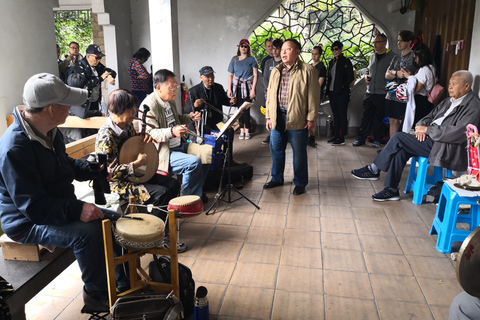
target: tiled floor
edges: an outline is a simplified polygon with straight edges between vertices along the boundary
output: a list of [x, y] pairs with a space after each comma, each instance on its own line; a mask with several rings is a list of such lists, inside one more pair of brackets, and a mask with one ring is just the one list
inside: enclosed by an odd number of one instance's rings
[[[207, 286], [211, 319], [313, 319], [317, 320], [370, 319], [428, 319], [447, 320], [449, 303], [461, 290], [455, 275], [455, 265], [448, 256], [435, 250], [436, 237], [428, 234], [437, 208], [432, 204], [412, 205], [412, 195], [401, 194], [402, 200], [382, 203], [371, 201], [371, 195], [383, 188], [383, 175], [379, 181], [361, 181], [351, 177], [350, 170], [370, 163], [378, 153], [371, 146], [353, 147], [349, 138], [346, 146], [334, 147], [326, 143], [326, 137], [317, 138], [317, 149], [308, 148], [310, 181], [305, 195], [293, 196], [291, 148], [289, 148], [285, 175], [286, 185], [265, 191], [262, 187], [269, 179], [271, 160], [268, 146], [260, 144], [266, 134], [258, 134], [249, 141], [235, 140], [235, 161], [250, 163], [254, 168], [254, 178], [240, 191], [262, 208], [258, 211], [244, 199], [231, 204], [221, 203], [216, 215], [202, 215], [187, 219], [181, 226], [181, 239], [188, 244], [190, 250], [180, 255], [180, 261], [191, 268], [196, 284]], [[89, 319], [80, 313], [82, 285], [78, 268], [75, 264], [27, 304], [27, 319]]]

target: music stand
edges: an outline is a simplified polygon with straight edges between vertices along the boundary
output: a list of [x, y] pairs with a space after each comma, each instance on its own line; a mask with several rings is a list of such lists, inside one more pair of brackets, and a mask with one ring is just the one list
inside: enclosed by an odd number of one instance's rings
[[[221, 129], [220, 133], [216, 139], [218, 140], [221, 137], [225, 135], [227, 144], [226, 142], [227, 149], [223, 152], [226, 153], [222, 169], [222, 173], [220, 181], [219, 190], [215, 196], [214, 202], [208, 209], [204, 214], [209, 215], [209, 213], [212, 209], [217, 206], [219, 200], [229, 203], [229, 204], [237, 201], [243, 198], [258, 209], [260, 209], [260, 207], [254, 203], [247, 197], [238, 190], [233, 184], [231, 180], [231, 172], [230, 172], [232, 157], [229, 151], [228, 142], [229, 137], [225, 133], [232, 125], [243, 113], [246, 110], [254, 104], [250, 102], [244, 102], [235, 113], [224, 125]], [[226, 164], [228, 169], [227, 176], [228, 182], [224, 190], [221, 191]], [[236, 199], [232, 200], [232, 190], [240, 195], [240, 197]], [[226, 200], [222, 199], [226, 194], [228, 194], [228, 199]], [[216, 207], [214, 211], [215, 214]]]

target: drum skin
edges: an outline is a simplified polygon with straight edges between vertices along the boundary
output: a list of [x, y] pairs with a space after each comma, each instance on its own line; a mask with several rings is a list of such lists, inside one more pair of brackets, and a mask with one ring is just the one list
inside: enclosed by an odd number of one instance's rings
[[119, 154], [119, 164], [126, 164], [137, 160], [139, 154], [142, 153], [146, 154], [148, 163], [145, 167], [138, 168], [135, 172], [138, 175], [133, 175], [127, 178], [130, 182], [137, 183], [142, 183], [146, 182], [151, 179], [157, 170], [159, 161], [158, 155], [158, 151], [153, 143], [144, 143], [144, 135], [139, 135], [128, 138], [122, 145]]
[[200, 197], [195, 195], [188, 195], [186, 196], [181, 196], [173, 199], [169, 202], [168, 206], [168, 210], [176, 210], [185, 217], [195, 216], [203, 212], [203, 203]]
[[131, 217], [140, 217], [144, 220], [136, 220], [124, 218], [119, 218], [115, 226], [117, 235], [126, 241], [132, 243], [145, 243], [154, 242], [163, 238], [165, 230], [165, 223], [159, 218], [151, 214], [137, 213], [127, 215]]

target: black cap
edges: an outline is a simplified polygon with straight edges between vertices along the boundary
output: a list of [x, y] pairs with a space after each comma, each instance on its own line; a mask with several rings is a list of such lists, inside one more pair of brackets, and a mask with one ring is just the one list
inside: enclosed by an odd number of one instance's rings
[[197, 289], [196, 293], [196, 297], [198, 298], [202, 298], [206, 297], [206, 296], [208, 292], [207, 288], [203, 286], [199, 286]]
[[202, 67], [199, 71], [200, 75], [206, 76], [211, 74], [215, 72], [214, 71], [212, 67], [210, 66], [206, 66]]
[[102, 57], [106, 55], [104, 54], [103, 54], [99, 46], [94, 44], [91, 45], [90, 44], [86, 50], [86, 53], [89, 54], [93, 54], [97, 56], [98, 57]]

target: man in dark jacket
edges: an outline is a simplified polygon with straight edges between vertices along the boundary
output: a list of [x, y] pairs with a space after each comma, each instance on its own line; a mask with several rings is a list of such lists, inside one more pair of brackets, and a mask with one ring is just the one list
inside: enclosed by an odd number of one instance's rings
[[[74, 192], [73, 180], [84, 181], [94, 178], [89, 163], [67, 157], [62, 134], [58, 131], [57, 126], [64, 123], [71, 105], [82, 105], [87, 98], [87, 90], [69, 87], [57, 77], [46, 73], [33, 75], [26, 83], [23, 94], [26, 111], [14, 110], [14, 122], [6, 131], [0, 139], [0, 217], [3, 230], [11, 239], [20, 243], [41, 244], [48, 247], [72, 247], [81, 271], [84, 284], [84, 312], [109, 312], [103, 240], [101, 221], [106, 213], [112, 217], [119, 216], [115, 212], [100, 209], [93, 204], [84, 202], [77, 199]], [[127, 286], [128, 282], [119, 278], [119, 286]], [[114, 250], [118, 253], [119, 246], [115, 244]]]
[[101, 84], [106, 78], [111, 85], [115, 85], [116, 72], [113, 70], [104, 66], [100, 61], [104, 55], [99, 46], [92, 44], [87, 49], [85, 58], [79, 61], [75, 67], [71, 69], [67, 78], [73, 73], [79, 73], [84, 75], [87, 80], [87, 88], [90, 92], [90, 106], [89, 110], [96, 111], [100, 110], [101, 97]]
[[[229, 98], [221, 84], [215, 83], [215, 77], [213, 68], [209, 66], [204, 66], [199, 70], [200, 74], [200, 78], [202, 82], [190, 89], [187, 96], [187, 100], [184, 113], [188, 114], [193, 112], [205, 110], [206, 122], [204, 126], [203, 132], [208, 134], [213, 130], [221, 130], [217, 126], [218, 123], [223, 122], [223, 105], [236, 104], [236, 97]], [[226, 131], [228, 137], [228, 150], [232, 160], [233, 160], [233, 147], [234, 133], [232, 127]], [[190, 124], [189, 126], [191, 130], [195, 131], [195, 124]]]
[[348, 125], [347, 120], [347, 114], [348, 104], [350, 100], [350, 85], [354, 80], [354, 76], [353, 67], [351, 61], [343, 55], [343, 44], [339, 41], [335, 41], [331, 47], [334, 58], [329, 63], [327, 77], [326, 91], [330, 101], [331, 108], [334, 118], [334, 137], [327, 141], [335, 146], [345, 145], [345, 137]]
[[473, 75], [468, 71], [463, 70], [453, 73], [450, 79], [448, 89], [450, 97], [441, 102], [435, 109], [416, 124], [415, 131], [415, 136], [404, 132], [397, 133], [391, 138], [383, 150], [376, 158], [373, 163], [362, 168], [350, 171], [355, 178], [363, 180], [379, 180], [380, 170], [386, 172], [385, 189], [372, 196], [373, 200], [379, 201], [400, 200], [398, 188], [403, 170], [409, 158], [413, 156], [429, 157], [429, 165], [442, 167], [455, 171], [465, 171], [468, 165], [465, 131], [468, 124], [480, 125], [480, 99], [470, 90], [473, 82]]

